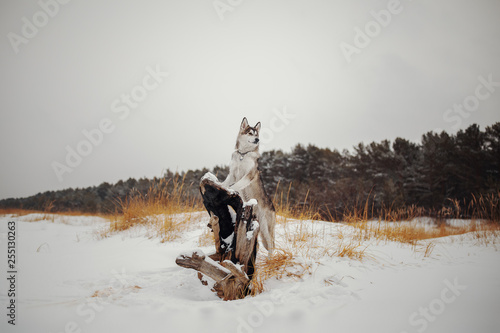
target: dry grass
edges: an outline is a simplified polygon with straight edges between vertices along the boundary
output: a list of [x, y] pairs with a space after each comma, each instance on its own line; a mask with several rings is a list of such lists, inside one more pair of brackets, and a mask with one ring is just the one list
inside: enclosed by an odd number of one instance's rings
[[324, 254], [331, 257], [335, 256], [340, 257], [347, 257], [351, 259], [362, 260], [366, 257], [366, 250], [368, 246], [363, 244], [360, 240], [350, 237], [345, 237], [343, 233], [339, 232], [337, 236], [338, 240], [337, 240], [335, 245], [333, 245], [329, 248], [326, 248]]
[[464, 240], [473, 239], [477, 245], [489, 246], [498, 244], [500, 233], [500, 224], [492, 222], [491, 218], [484, 220], [480, 218], [495, 216], [498, 200], [494, 196], [475, 198], [468, 208], [478, 217], [469, 222], [449, 224], [445, 219], [456, 218], [462, 215], [459, 203], [454, 202], [455, 209], [445, 208], [438, 212], [439, 220], [417, 218], [425, 215], [423, 209], [415, 206], [395, 209], [391, 206], [385, 206], [377, 213], [381, 216], [378, 221], [369, 221], [369, 217], [374, 215], [373, 206], [368, 200], [344, 214], [342, 225], [352, 226], [351, 230], [340, 227], [335, 229], [335, 234], [328, 230], [328, 224], [314, 222], [319, 215], [312, 206], [306, 205], [307, 194], [302, 205], [291, 206], [288, 200], [289, 192], [285, 197], [282, 191], [279, 196], [275, 194], [274, 200], [277, 211], [279, 227], [284, 231], [272, 256], [258, 259], [257, 268], [252, 283], [252, 295], [263, 292], [265, 281], [269, 279], [300, 279], [313, 272], [314, 264], [319, 262], [323, 256], [336, 257], [344, 257], [356, 260], [361, 260], [372, 257], [366, 251], [370, 244], [384, 242], [395, 242], [409, 246], [416, 253], [421, 253], [424, 258], [431, 256], [436, 246], [434, 239], [447, 236], [462, 235]]
[[366, 200], [362, 205], [357, 203], [350, 209], [344, 211], [342, 219], [343, 222], [350, 223], [368, 221], [371, 216], [379, 216], [379, 219], [389, 222], [408, 221], [415, 219], [415, 218], [425, 216], [425, 209], [414, 205], [407, 206], [398, 208], [394, 208], [392, 204], [388, 205], [382, 204], [382, 207], [379, 211], [375, 212], [374, 202], [373, 201], [370, 207], [370, 193]]
[[1, 208], [0, 211], [0, 215], [10, 215], [13, 217], [17, 217], [24, 216], [29, 214], [38, 213], [42, 213], [39, 211], [30, 210], [15, 208]]
[[305, 274], [312, 274], [312, 264], [299, 260], [292, 251], [280, 248], [274, 250], [273, 254], [271, 256], [259, 258], [256, 264], [256, 270], [251, 281], [251, 295], [256, 296], [264, 291], [264, 284], [267, 279], [275, 279], [279, 280], [284, 279], [300, 280]]
[[[431, 220], [425, 225], [416, 219], [425, 215], [425, 210], [416, 206], [412, 206], [396, 209], [391, 206], [383, 206], [378, 213], [379, 221], [369, 221], [369, 216], [374, 216], [373, 205], [369, 207], [369, 195], [363, 206], [358, 205], [345, 213], [343, 219], [349, 225], [355, 228], [356, 232], [355, 239], [362, 241], [378, 240], [383, 241], [392, 241], [411, 245], [415, 250], [420, 241], [437, 238], [472, 233], [477, 239], [481, 239], [477, 244], [489, 244], [494, 243], [500, 229], [499, 219], [500, 201], [500, 191], [498, 194], [482, 195], [477, 198], [474, 196], [472, 201], [468, 203], [466, 211], [461, 210], [462, 205], [458, 200], [450, 200], [452, 207], [444, 207], [437, 212], [438, 220]], [[465, 215], [473, 217], [471, 223], [464, 223], [460, 226], [453, 226], [447, 223], [447, 219], [458, 219]], [[424, 251], [424, 256], [429, 256], [434, 246], [428, 245]]]
[[93, 298], [100, 298], [115, 297], [119, 297], [127, 294], [133, 292], [137, 292], [141, 289], [143, 289], [139, 286], [135, 285], [136, 286], [128, 286], [120, 289], [116, 289], [112, 287], [109, 287], [101, 290], [97, 290], [90, 296]]
[[[406, 244], [415, 245], [420, 240], [432, 238], [436, 238], [437, 236], [435, 231], [415, 222], [392, 222], [380, 221], [376, 222], [362, 221], [361, 222], [349, 223], [350, 226], [354, 227], [357, 232], [354, 237], [360, 241], [378, 240], [399, 242]], [[441, 227], [438, 233], [443, 234]]]
[[[425, 214], [423, 209], [413, 206], [395, 209], [391, 206], [383, 206], [382, 210], [377, 212], [380, 217], [378, 221], [369, 221], [369, 217], [374, 215], [374, 208], [368, 199], [344, 214], [345, 225], [352, 227], [352, 232], [343, 227], [335, 228], [335, 224], [319, 223], [313, 221], [321, 218], [318, 209], [308, 202], [308, 193], [299, 205], [291, 205], [289, 199], [291, 184], [286, 191], [275, 192], [274, 201], [277, 213], [277, 230], [283, 230], [272, 256], [268, 257], [258, 256], [254, 275], [251, 286], [253, 295], [263, 292], [265, 280], [274, 279], [300, 279], [313, 272], [315, 265], [324, 257], [344, 257], [356, 260], [362, 260], [368, 257], [367, 247], [374, 242], [395, 242], [410, 246], [416, 252], [422, 253], [424, 257], [430, 257], [437, 243], [431, 239], [455, 235], [463, 235], [463, 239], [473, 239], [477, 245], [486, 246], [496, 245], [500, 236], [500, 194], [476, 197], [468, 204], [467, 212], [461, 211], [462, 203], [452, 200], [452, 207], [444, 208], [437, 214], [442, 218], [435, 223], [424, 223], [416, 218]], [[165, 241], [172, 241], [189, 229], [194, 218], [192, 213], [204, 209], [198, 200], [186, 200], [184, 179], [175, 179], [168, 182], [163, 180], [150, 188], [146, 194], [135, 193], [123, 201], [118, 202], [122, 214], [102, 216], [111, 220], [108, 228], [100, 232], [99, 237], [106, 237], [113, 233], [125, 230], [137, 225], [145, 225], [153, 231], [153, 236]], [[14, 216], [23, 216], [39, 212], [43, 219], [53, 220], [55, 215], [92, 215], [78, 212], [52, 213], [50, 206], [43, 212], [9, 209], [0, 210], [0, 214], [10, 214]], [[198, 240], [198, 246], [210, 246], [214, 244], [213, 233], [205, 227]], [[471, 213], [475, 218], [472, 222], [454, 226], [446, 223], [446, 219], [458, 218]]]
[[435, 247], [435, 243], [434, 242], [430, 242], [425, 246], [424, 251], [424, 257], [430, 257]]
[[203, 247], [210, 246], [215, 244], [214, 235], [212, 231], [208, 228], [204, 228], [203, 231], [198, 240], [198, 246]]
[[[420, 241], [450, 236], [469, 234], [473, 234], [475, 238], [483, 240], [482, 244], [488, 244], [495, 241], [493, 239], [499, 235], [500, 225], [493, 223], [474, 221], [458, 226], [449, 225], [446, 222], [436, 223], [430, 220], [428, 224], [424, 224], [416, 220], [410, 222], [402, 221], [404, 222], [370, 221], [372, 222], [365, 221], [348, 224], [356, 229], [355, 239], [362, 241], [369, 241], [373, 240], [384, 241], [391, 241], [409, 245], [416, 249], [416, 246], [420, 244]], [[428, 254], [431, 249], [426, 249], [425, 253]]]
[[303, 277], [303, 275], [309, 272], [310, 267], [304, 263], [301, 263], [297, 261], [294, 255], [290, 250], [278, 249], [274, 251], [272, 256], [264, 258], [259, 266], [259, 277], [264, 280], [271, 278], [281, 279], [285, 277], [295, 279], [299, 279]]
[[64, 222], [64, 217], [74, 217], [81, 216], [98, 217], [110, 220], [110, 222], [113, 218], [113, 215], [108, 214], [94, 213], [88, 213], [76, 211], [58, 212], [53, 211], [49, 209], [43, 211], [22, 209], [16, 208], [7, 208], [5, 209], [0, 209], [0, 215], [8, 215], [14, 218], [21, 218], [22, 221], [29, 222], [48, 221], [55, 222], [56, 219], [60, 220]]
[[280, 188], [280, 184], [279, 181], [273, 198], [274, 205], [276, 209], [277, 221], [278, 224], [284, 224], [291, 220], [317, 220], [321, 218], [321, 216], [318, 210], [314, 205], [308, 204], [308, 199], [309, 191], [307, 191], [304, 199], [301, 203], [293, 205], [290, 202], [289, 198], [292, 184], [290, 183], [285, 196], [285, 193]]
[[[500, 191], [496, 192], [498, 193], [482, 194], [478, 196], [472, 194], [472, 199], [468, 203], [464, 201], [462, 202], [455, 200], [449, 200], [452, 204], [452, 209], [449, 207], [449, 215], [441, 214], [445, 217], [450, 218], [450, 217], [459, 218], [463, 216], [471, 216], [477, 219], [490, 221], [491, 222], [500, 223]], [[467, 208], [460, 208], [465, 207]]]
[[254, 295], [263, 291], [265, 281], [272, 279], [292, 279], [297, 280], [313, 273], [315, 268], [325, 256], [348, 257], [352, 259], [361, 260], [366, 257], [366, 247], [358, 240], [352, 239], [344, 236], [340, 227], [335, 235], [332, 231], [335, 225], [323, 222], [316, 222], [308, 220], [293, 220], [289, 218], [286, 223], [279, 225], [282, 229], [279, 235], [275, 250], [271, 256], [258, 256], [255, 273], [252, 282], [252, 294]]
[[413, 205], [396, 208], [392, 205], [381, 204], [381, 208], [375, 211], [373, 199], [370, 206], [370, 193], [364, 203], [357, 203], [351, 208], [346, 210], [343, 214], [342, 221], [349, 223], [367, 221], [372, 217], [376, 217], [381, 220], [389, 222], [410, 221], [418, 217], [435, 216], [440, 220], [453, 219], [463, 219], [461, 218], [482, 220], [500, 224], [500, 191], [496, 193], [484, 194], [477, 196], [473, 194], [471, 199], [468, 203], [466, 200], [448, 199], [448, 205], [438, 210], [433, 210], [429, 211], [423, 208]]
[[497, 224], [497, 226], [492, 226], [487, 230], [480, 230], [476, 232], [473, 234], [473, 238], [475, 241], [476, 245], [483, 246], [494, 246], [497, 244], [500, 237], [500, 229]]
[[144, 225], [150, 228], [154, 231], [154, 235], [160, 238], [164, 242], [173, 240], [180, 236], [180, 234], [188, 229], [193, 217], [192, 213], [201, 210], [199, 201], [193, 198], [192, 200], [186, 200], [184, 179], [176, 178], [172, 180], [161, 179], [158, 183], [151, 186], [146, 194], [134, 193], [129, 196], [126, 200], [117, 202], [123, 214], [115, 218], [110, 225], [108, 230], [101, 235], [106, 236], [110, 234], [126, 230], [137, 225]]
[[283, 234], [279, 243], [271, 256], [258, 256], [256, 267], [256, 271], [251, 282], [251, 295], [256, 295], [265, 290], [264, 285], [266, 280], [273, 279], [279, 280], [286, 279], [299, 280], [303, 278], [307, 275], [311, 275], [323, 257], [328, 256], [347, 257], [352, 259], [361, 260], [366, 257], [366, 245], [362, 245], [361, 241], [345, 237], [340, 230], [336, 235], [332, 235], [330, 228], [332, 225], [325, 223], [306, 222], [305, 220], [289, 220], [287, 224], [283, 225]]
[[353, 240], [369, 244], [371, 242], [397, 242], [401, 244], [410, 246], [414, 252], [423, 254], [423, 257], [430, 257], [435, 247], [436, 243], [434, 239], [451, 236], [462, 236], [454, 239], [462, 242], [473, 240], [475, 245], [480, 246], [497, 246], [500, 239], [500, 224], [474, 220], [462, 224], [458, 226], [451, 225], [444, 221], [437, 223], [433, 220], [429, 220], [427, 224], [420, 222], [416, 220], [409, 222], [366, 221], [348, 224], [354, 228], [355, 232]]
[[312, 274], [312, 261], [310, 260], [315, 246], [315, 239], [320, 239], [321, 232], [315, 229], [314, 226], [302, 220], [291, 221], [289, 216], [282, 223], [283, 230], [282, 241], [276, 243], [276, 247], [270, 256], [265, 256], [260, 255], [257, 257], [256, 270], [251, 282], [251, 295], [256, 295], [264, 291], [264, 283], [269, 279], [300, 279], [306, 274]]
[[279, 183], [273, 199], [277, 215], [277, 228], [276, 233], [278, 233], [278, 228], [282, 228], [282, 234], [276, 237], [281, 240], [276, 242], [276, 247], [272, 255], [266, 257], [258, 256], [255, 273], [251, 282], [252, 296], [261, 293], [264, 289], [264, 282], [270, 279], [301, 279], [305, 275], [313, 273], [313, 268], [324, 255], [331, 256], [348, 257], [353, 259], [362, 260], [365, 255], [365, 249], [359, 240], [346, 239], [341, 232], [336, 235], [337, 239], [332, 239], [330, 229], [334, 224], [317, 223], [313, 221], [320, 219], [320, 214], [314, 205], [307, 204], [308, 196], [308, 191], [302, 203], [295, 205], [291, 205], [289, 199], [291, 183], [285, 193], [281, 190], [278, 195]]

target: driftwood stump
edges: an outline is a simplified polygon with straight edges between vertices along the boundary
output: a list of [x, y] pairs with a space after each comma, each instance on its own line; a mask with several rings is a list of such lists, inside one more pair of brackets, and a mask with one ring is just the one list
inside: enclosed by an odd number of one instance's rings
[[200, 249], [188, 254], [181, 254], [175, 261], [181, 267], [190, 268], [198, 271], [201, 280], [201, 273], [215, 280], [214, 290], [221, 299], [230, 300], [244, 298], [249, 292], [249, 285], [255, 270], [255, 260], [257, 252], [259, 225], [253, 213], [253, 206], [257, 204], [256, 199], [245, 203], [237, 192], [224, 187], [213, 174], [207, 173], [200, 182], [200, 191], [203, 198], [203, 202], [210, 216], [210, 221], [208, 225], [214, 233], [215, 245], [215, 253], [207, 257]]

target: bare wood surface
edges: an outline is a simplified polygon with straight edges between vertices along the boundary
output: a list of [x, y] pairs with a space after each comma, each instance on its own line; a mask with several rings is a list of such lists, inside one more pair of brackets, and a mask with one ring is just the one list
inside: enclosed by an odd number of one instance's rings
[[178, 256], [176, 260], [176, 264], [182, 267], [186, 268], [190, 268], [198, 271], [202, 273], [216, 281], [219, 281], [223, 279], [230, 273], [227, 269], [208, 258], [208, 262], [204, 253], [196, 251], [190, 255], [186, 255], [186, 254]]
[[241, 265], [242, 263], [244, 272], [251, 278], [255, 269], [254, 265], [257, 251], [257, 241], [260, 228], [258, 222], [254, 218], [252, 206], [246, 206], [242, 215], [242, 219], [237, 222], [236, 229], [236, 243], [235, 256]]

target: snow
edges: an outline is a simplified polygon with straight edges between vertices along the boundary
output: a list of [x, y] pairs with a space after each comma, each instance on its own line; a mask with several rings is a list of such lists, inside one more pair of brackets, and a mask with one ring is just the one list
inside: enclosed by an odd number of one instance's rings
[[244, 203], [243, 207], [249, 206], [253, 206], [252, 207], [257, 205], [258, 203], [256, 199], [252, 199], [248, 200], [248, 201]]
[[225, 246], [230, 246], [233, 240], [234, 236], [234, 232], [232, 233], [227, 237], [226, 238], [222, 238], [222, 241], [227, 245]]
[[213, 173], [209, 172], [208, 172], [201, 178], [201, 182], [202, 181], [206, 179], [207, 179], [215, 183], [220, 184], [219, 180], [218, 179]]
[[232, 224], [234, 225], [236, 222], [237, 217], [237, 213], [235, 211], [232, 207], [233, 206], [227, 205], [228, 211], [231, 217]]
[[[209, 257], [208, 256], [205, 260], [205, 261], [213, 266], [216, 266], [219, 270], [223, 271], [227, 274], [229, 274], [231, 273], [230, 270], [224, 267], [217, 262], [212, 259]], [[206, 278], [208, 278], [207, 276]]]
[[253, 220], [249, 230], [246, 233], [246, 237], [249, 241], [250, 240], [253, 238], [253, 234], [255, 230], [256, 230], [259, 225], [259, 222], [254, 220]]
[[[265, 291], [257, 296], [225, 303], [200, 282], [195, 271], [177, 266], [174, 261], [180, 254], [211, 253], [214, 246], [198, 248], [198, 240], [208, 221], [208, 214], [200, 213], [195, 219], [193, 227], [176, 241], [162, 243], [143, 228], [139, 227], [102, 239], [95, 235], [107, 224], [103, 219], [75, 216], [43, 220], [44, 216], [12, 217], [0, 216], [0, 271], [6, 274], [7, 221], [17, 221], [17, 316], [15, 328], [6, 323], [7, 279], [0, 278], [1, 332], [220, 332], [408, 332], [497, 332], [500, 325], [500, 254], [497, 243], [489, 246], [479, 246], [472, 236], [453, 236], [425, 241], [416, 248], [392, 242], [367, 241], [364, 260], [360, 260], [332, 255], [318, 248], [296, 249], [294, 260], [297, 264], [293, 269], [307, 268], [307, 274], [300, 278], [269, 279], [265, 283]], [[276, 232], [278, 246], [301, 228], [321, 238], [318, 245], [331, 244], [334, 248], [341, 240], [346, 242], [354, 230], [348, 225], [315, 221], [293, 222], [278, 224]], [[430, 256], [424, 256], [424, 248], [429, 241], [436, 245]], [[258, 257], [265, 257], [268, 253], [262, 249]], [[412, 221], [423, 224], [427, 221]]]
[[213, 173], [209, 172], [208, 172], [201, 178], [200, 182], [206, 179], [207, 179], [211, 181], [220, 186], [220, 187], [225, 189], [228, 193], [233, 195], [234, 194], [239, 193], [236, 191], [226, 186], [224, 186], [224, 183], [219, 181], [219, 180]]

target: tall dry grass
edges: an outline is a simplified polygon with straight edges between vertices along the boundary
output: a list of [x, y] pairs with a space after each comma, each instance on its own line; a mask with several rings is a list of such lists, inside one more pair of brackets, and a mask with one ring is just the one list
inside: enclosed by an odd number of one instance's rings
[[381, 203], [381, 208], [375, 210], [375, 204], [372, 199], [370, 206], [371, 192], [365, 201], [360, 203], [358, 202], [351, 207], [346, 207], [341, 220], [348, 223], [366, 221], [371, 218], [390, 222], [405, 221], [410, 221], [418, 217], [434, 217], [439, 221], [443, 221], [447, 219], [474, 219], [497, 223], [500, 223], [500, 190], [496, 193], [492, 193], [476, 195], [472, 194], [472, 199], [468, 201], [466, 200], [448, 199], [447, 204], [438, 210], [430, 210], [414, 205], [399, 207], [394, 207], [394, 203], [390, 204]]
[[[467, 206], [467, 212], [462, 211], [462, 203], [451, 200], [452, 206], [443, 208], [436, 214], [438, 218], [419, 219], [427, 214], [425, 209], [413, 205], [401, 208], [395, 208], [391, 205], [382, 205], [381, 209], [375, 212], [374, 204], [368, 199], [345, 211], [342, 224], [351, 226], [353, 232], [348, 232], [341, 228], [335, 228], [336, 232], [333, 238], [331, 231], [325, 229], [327, 224], [315, 224], [314, 220], [319, 218], [318, 210], [312, 204], [307, 204], [308, 192], [300, 205], [291, 205], [289, 199], [290, 185], [287, 191], [276, 192], [274, 198], [279, 224], [283, 232], [272, 256], [259, 257], [252, 287], [254, 295], [262, 291], [266, 280], [287, 278], [298, 279], [313, 272], [313, 264], [325, 256], [336, 257], [345, 257], [356, 260], [363, 260], [371, 257], [366, 250], [372, 243], [387, 242], [395, 242], [410, 246], [413, 251], [420, 253], [425, 257], [431, 256], [436, 244], [433, 239], [455, 235], [463, 235], [465, 239], [473, 239], [477, 245], [489, 246], [497, 243], [500, 236], [500, 225], [498, 221], [498, 214], [500, 194], [475, 197]], [[448, 223], [448, 219], [458, 219], [465, 215], [474, 216], [472, 220], [461, 223]], [[379, 215], [378, 219], [370, 220], [370, 217]]]
[[280, 187], [280, 182], [278, 182], [273, 198], [273, 202], [275, 207], [277, 219], [277, 223], [285, 223], [291, 220], [316, 220], [321, 218], [318, 207], [313, 204], [308, 202], [309, 196], [309, 189], [307, 192], [303, 200], [297, 204], [292, 204], [290, 198], [290, 194], [292, 183], [290, 183], [286, 191]]
[[203, 247], [214, 245], [215, 245], [214, 233], [208, 228], [204, 228], [202, 234], [199, 236], [198, 241], [198, 246]]
[[369, 193], [365, 202], [360, 203], [358, 202], [352, 207], [346, 207], [343, 213], [342, 221], [348, 223], [353, 223], [367, 221], [371, 218], [378, 216], [378, 219], [390, 222], [403, 221], [407, 221], [415, 219], [415, 218], [425, 216], [426, 212], [424, 208], [413, 205], [394, 208], [394, 203], [389, 205], [382, 203], [380, 209], [376, 210], [374, 201], [373, 200], [370, 206], [370, 199], [371, 193]]
[[265, 282], [270, 279], [283, 280], [299, 280], [313, 273], [325, 256], [332, 257], [345, 257], [357, 260], [362, 260], [367, 257], [366, 250], [367, 246], [361, 241], [343, 233], [341, 229], [333, 228], [335, 224], [317, 222], [306, 220], [295, 220], [289, 219], [286, 223], [280, 224], [276, 247], [271, 255], [266, 256], [261, 253], [257, 258], [256, 269], [252, 282], [252, 295], [258, 294], [265, 290]]
[[257, 258], [256, 268], [251, 283], [251, 295], [256, 295], [264, 291], [264, 282], [270, 279], [281, 279], [285, 278], [298, 279], [302, 278], [306, 274], [312, 274], [311, 265], [297, 258], [309, 258], [309, 253], [313, 245], [313, 240], [319, 236], [319, 232], [305, 222], [318, 219], [320, 215], [315, 207], [307, 203], [309, 191], [307, 192], [303, 201], [298, 204], [292, 205], [289, 199], [292, 184], [290, 184], [286, 190], [280, 188], [279, 182], [272, 200], [275, 207], [277, 227], [275, 233], [282, 228], [284, 234], [280, 235], [280, 241], [276, 240], [275, 248], [272, 255], [264, 256], [260, 254]]
[[270, 279], [291, 279], [296, 280], [301, 279], [306, 275], [313, 274], [315, 268], [322, 257], [327, 256], [349, 257], [353, 259], [362, 260], [365, 256], [366, 247], [358, 240], [351, 239], [339, 231], [333, 236], [331, 230], [334, 225], [316, 222], [321, 216], [316, 206], [308, 202], [309, 191], [298, 205], [291, 205], [289, 198], [291, 184], [286, 191], [276, 191], [273, 199], [277, 215], [276, 246], [272, 254], [267, 256], [261, 255], [257, 256], [256, 270], [251, 282], [252, 296], [261, 293], [264, 289], [265, 282]]
[[354, 237], [362, 241], [378, 240], [383, 241], [392, 241], [416, 246], [419, 241], [473, 232], [481, 228], [477, 223], [472, 223], [458, 227], [454, 226], [449, 226], [444, 223], [438, 225], [428, 224], [423, 224], [418, 221], [389, 222], [380, 220], [381, 221], [366, 221], [349, 224], [354, 227], [357, 232]]
[[122, 213], [115, 218], [110, 224], [109, 229], [104, 232], [102, 236], [106, 236], [113, 233], [126, 230], [138, 225], [143, 225], [152, 229], [157, 237], [159, 237], [163, 242], [173, 240], [180, 236], [181, 233], [189, 228], [189, 223], [193, 218], [192, 213], [198, 211], [202, 210], [201, 201], [196, 198], [189, 199], [186, 190], [187, 186], [184, 178], [168, 179], [163, 178], [158, 182], [152, 185], [145, 194], [134, 192], [124, 200], [119, 200], [117, 203], [119, 209]]
[[[355, 208], [344, 216], [347, 223], [357, 230], [355, 238], [361, 241], [377, 240], [382, 241], [392, 241], [410, 245], [415, 249], [420, 241], [442, 237], [467, 234], [472, 233], [478, 244], [490, 244], [495, 243], [500, 231], [499, 214], [500, 204], [500, 193], [496, 194], [482, 195], [478, 197], [474, 196], [472, 200], [465, 205], [461, 201], [448, 199], [453, 205], [441, 209], [436, 213], [437, 219], [428, 218], [428, 223], [423, 223], [416, 218], [427, 215], [424, 209], [412, 206], [394, 210], [391, 206], [384, 206], [380, 212], [378, 220], [369, 221], [367, 217], [371, 216], [368, 205], [368, 198], [363, 209]], [[469, 217], [468, 222], [460, 225], [453, 225], [447, 222], [452, 219], [460, 219], [465, 216]], [[428, 245], [425, 251], [426, 256], [432, 250], [432, 246]], [[461, 208], [466, 206], [466, 209]]]
[[53, 210], [50, 204], [48, 207], [43, 210], [33, 210], [18, 208], [0, 208], [0, 215], [7, 215], [13, 218], [20, 218], [20, 220], [27, 222], [31, 222], [46, 221], [55, 222], [55, 219], [64, 221], [71, 217], [83, 216], [94, 217], [98, 217], [106, 219], [111, 221], [115, 218], [112, 214], [92, 213], [77, 211], [53, 211]]
[[496, 193], [482, 194], [478, 196], [473, 194], [471, 199], [468, 204], [464, 212], [461, 211], [459, 202], [455, 200], [456, 201], [451, 200], [454, 204], [456, 213], [454, 213], [458, 216], [463, 215], [472, 216], [478, 219], [489, 221], [497, 223], [500, 223], [500, 190]]

